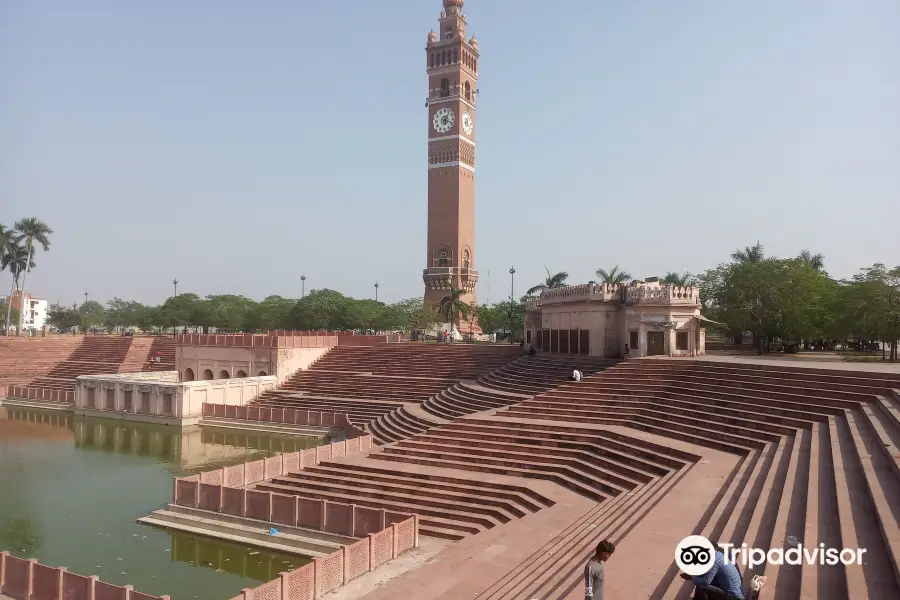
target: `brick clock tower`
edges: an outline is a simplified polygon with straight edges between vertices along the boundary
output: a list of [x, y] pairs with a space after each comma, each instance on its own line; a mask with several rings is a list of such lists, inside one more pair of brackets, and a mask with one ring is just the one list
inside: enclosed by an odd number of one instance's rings
[[[428, 213], [426, 267], [423, 272], [426, 306], [436, 310], [453, 287], [464, 291], [462, 298], [467, 304], [475, 306], [475, 289], [478, 279], [474, 248], [474, 196], [476, 112], [478, 52], [478, 43], [475, 37], [466, 40], [466, 20], [462, 13], [464, 0], [444, 0], [439, 22], [439, 33], [429, 32], [426, 50], [426, 68], [429, 82], [428, 107]], [[479, 331], [473, 313], [467, 321], [456, 324], [461, 332]]]

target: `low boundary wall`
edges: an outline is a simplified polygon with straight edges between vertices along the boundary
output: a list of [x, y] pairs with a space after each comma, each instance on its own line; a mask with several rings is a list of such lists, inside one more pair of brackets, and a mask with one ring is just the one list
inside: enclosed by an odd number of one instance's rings
[[384, 530], [373, 533], [355, 543], [345, 546], [325, 557], [315, 558], [313, 562], [293, 571], [280, 573], [279, 577], [253, 589], [244, 589], [234, 600], [269, 600], [274, 599], [315, 600], [366, 573], [373, 571], [401, 554], [419, 546], [418, 516], [414, 516], [392, 524]]
[[134, 591], [131, 585], [121, 586], [104, 583], [96, 576], [83, 576], [68, 572], [65, 567], [52, 568], [42, 565], [33, 559], [27, 560], [14, 557], [4, 550], [0, 555], [0, 592], [14, 600], [169, 600], [169, 596], [154, 596]]
[[344, 430], [349, 438], [358, 438], [368, 436], [366, 432], [351, 423], [346, 413], [337, 413], [314, 411], [298, 409], [257, 406], [240, 406], [209, 403], [202, 403], [202, 417], [208, 417], [225, 418], [239, 420], [268, 422], [282, 424], [304, 425], [328, 427], [338, 427]]
[[23, 386], [7, 385], [5, 388], [7, 398], [14, 399], [25, 399], [56, 404], [70, 404], [74, 406], [75, 400], [75, 390], [69, 390], [38, 388]]

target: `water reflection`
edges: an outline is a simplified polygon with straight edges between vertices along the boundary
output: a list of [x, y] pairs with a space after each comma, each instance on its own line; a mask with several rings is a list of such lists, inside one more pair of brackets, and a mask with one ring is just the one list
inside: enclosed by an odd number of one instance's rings
[[173, 560], [238, 575], [242, 577], [259, 581], [268, 581], [277, 577], [280, 572], [290, 571], [311, 561], [311, 558], [300, 556], [288, 556], [268, 552], [258, 548], [249, 548], [236, 544], [179, 534], [173, 534], [171, 552]]
[[141, 423], [74, 416], [69, 412], [0, 407], [0, 548], [20, 558], [35, 558], [46, 565], [64, 565], [77, 574], [96, 575], [114, 585], [132, 584], [139, 591], [155, 595], [170, 594], [174, 600], [219, 600], [236, 597], [242, 587], [254, 587], [304, 563], [307, 559], [136, 524], [136, 520], [171, 500], [172, 476], [188, 473], [324, 443], [316, 438], [295, 438], [234, 430], [198, 428], [184, 429]]
[[[0, 437], [24, 437], [40, 439], [74, 440], [76, 448], [155, 458], [187, 473], [285, 452], [291, 452], [319, 445], [325, 441], [317, 438], [288, 436], [209, 427], [174, 428], [162, 425], [78, 416], [62, 411], [48, 411], [11, 407], [0, 407]], [[2, 420], [22, 423], [19, 428], [9, 423], [2, 424]]]

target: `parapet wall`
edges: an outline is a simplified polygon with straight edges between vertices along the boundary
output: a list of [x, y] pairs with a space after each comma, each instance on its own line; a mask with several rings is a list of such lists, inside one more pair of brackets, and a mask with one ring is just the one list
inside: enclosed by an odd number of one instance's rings
[[68, 572], [64, 567], [53, 568], [42, 565], [33, 559], [27, 560], [14, 557], [4, 550], [0, 555], [0, 594], [15, 600], [169, 600], [169, 596], [153, 596], [134, 591], [131, 585], [119, 586], [99, 581], [98, 576], [83, 576]]

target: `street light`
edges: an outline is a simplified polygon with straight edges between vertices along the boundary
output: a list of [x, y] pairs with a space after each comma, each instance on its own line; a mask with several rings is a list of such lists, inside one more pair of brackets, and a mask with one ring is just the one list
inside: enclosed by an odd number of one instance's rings
[[514, 301], [514, 276], [516, 272], [516, 270], [513, 265], [509, 270], [509, 272], [511, 276], [511, 286], [510, 301]]
[[178, 297], [177, 296], [177, 288], [178, 282], [177, 278], [172, 281], [174, 288], [174, 296]]
[[300, 280], [301, 278], [301, 290], [302, 288], [301, 297], [305, 297], [305, 283], [306, 277], [305, 275], [301, 275]]
[[375, 301], [378, 302], [378, 293], [379, 283], [376, 281], [374, 285], [375, 291]]
[[88, 301], [88, 292], [85, 292], [84, 294], [85, 300], [85, 305]]

